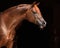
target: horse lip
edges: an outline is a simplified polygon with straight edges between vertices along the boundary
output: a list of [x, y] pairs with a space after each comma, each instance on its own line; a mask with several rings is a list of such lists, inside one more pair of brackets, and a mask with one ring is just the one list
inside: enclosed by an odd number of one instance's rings
[[43, 28], [45, 26], [40, 26], [40, 28]]
[[40, 26], [41, 30], [42, 29], [47, 26], [45, 24], [44, 26]]

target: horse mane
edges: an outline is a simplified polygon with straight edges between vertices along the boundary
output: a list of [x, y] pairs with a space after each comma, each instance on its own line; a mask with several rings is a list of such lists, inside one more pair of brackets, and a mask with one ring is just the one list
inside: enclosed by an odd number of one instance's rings
[[11, 12], [12, 14], [12, 10], [14, 12], [15, 10], [16, 14], [18, 12], [21, 14], [25, 13], [27, 9], [29, 9], [31, 5], [32, 4], [18, 4], [20, 5], [13, 6], [9, 8], [4, 11], [3, 12], [3, 13], [7, 13]]

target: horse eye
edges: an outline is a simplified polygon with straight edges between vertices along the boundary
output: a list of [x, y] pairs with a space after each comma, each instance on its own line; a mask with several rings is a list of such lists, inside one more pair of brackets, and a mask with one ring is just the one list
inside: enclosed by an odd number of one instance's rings
[[37, 12], [33, 11], [34, 14], [37, 14], [35, 13]]

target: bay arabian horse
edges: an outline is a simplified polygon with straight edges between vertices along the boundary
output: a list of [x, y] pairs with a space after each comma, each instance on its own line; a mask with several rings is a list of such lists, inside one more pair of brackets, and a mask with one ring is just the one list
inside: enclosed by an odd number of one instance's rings
[[0, 48], [3, 46], [6, 46], [8, 48], [13, 48], [13, 43], [14, 41], [13, 40], [15, 36], [15, 29], [18, 24], [21, 23], [24, 19], [29, 21], [30, 22], [34, 23], [38, 25], [39, 25], [40, 28], [44, 28], [46, 26], [46, 22], [43, 18], [39, 8], [38, 7], [38, 3], [34, 3], [32, 4], [20, 4], [16, 6], [10, 8], [6, 10], [1, 13], [0, 14]]

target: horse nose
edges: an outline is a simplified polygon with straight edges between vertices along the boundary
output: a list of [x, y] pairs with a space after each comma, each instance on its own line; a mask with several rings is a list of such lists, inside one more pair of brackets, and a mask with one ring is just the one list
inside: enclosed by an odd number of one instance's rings
[[46, 26], [46, 22], [44, 21], [41, 23], [45, 26]]
[[41, 26], [39, 27], [42, 29], [46, 26], [46, 22], [44, 21], [43, 21]]
[[44, 24], [45, 24], [45, 22], [41, 23]]

